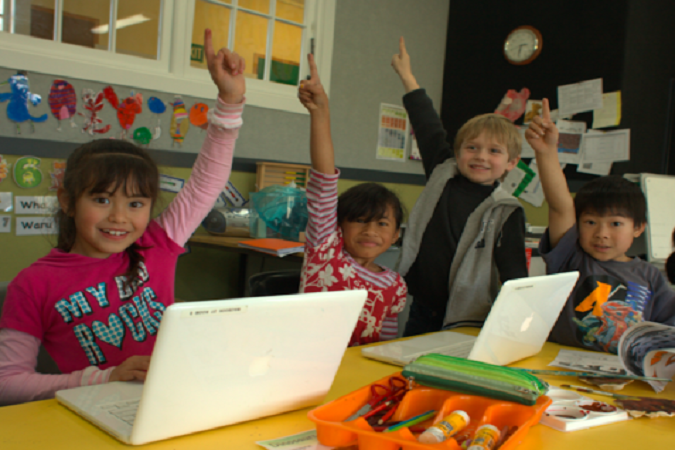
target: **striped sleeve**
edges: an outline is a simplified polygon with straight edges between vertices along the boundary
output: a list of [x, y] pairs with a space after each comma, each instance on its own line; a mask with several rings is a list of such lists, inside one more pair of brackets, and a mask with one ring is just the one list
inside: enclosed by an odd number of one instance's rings
[[328, 175], [311, 169], [309, 179], [307, 186], [307, 201], [309, 217], [306, 232], [307, 244], [313, 247], [320, 245], [330, 234], [334, 232], [337, 226], [337, 184], [339, 177], [339, 170], [336, 169], [336, 174], [332, 175]]
[[398, 315], [392, 315], [384, 318], [380, 335], [380, 341], [386, 341], [396, 339], [398, 336], [398, 321], [397, 319]]
[[236, 129], [241, 127], [243, 123], [242, 117], [243, 107], [245, 100], [238, 104], [228, 104], [224, 102], [218, 97], [216, 103], [216, 107], [209, 110], [208, 115], [209, 123], [218, 127], [226, 129]]

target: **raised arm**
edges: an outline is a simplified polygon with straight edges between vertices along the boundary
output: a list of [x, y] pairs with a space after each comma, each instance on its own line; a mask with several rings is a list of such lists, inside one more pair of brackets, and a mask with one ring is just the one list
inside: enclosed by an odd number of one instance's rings
[[534, 150], [542, 186], [549, 208], [549, 220], [548, 229], [551, 248], [555, 247], [562, 237], [576, 222], [574, 203], [563, 172], [559, 162], [557, 146], [559, 133], [557, 127], [551, 120], [549, 103], [547, 99], [543, 99], [543, 111], [542, 116], [535, 116], [525, 134], [527, 141]]
[[331, 175], [335, 174], [334, 152], [331, 134], [330, 121], [330, 114], [328, 98], [320, 81], [318, 71], [312, 54], [308, 54], [308, 60], [310, 68], [310, 79], [301, 82], [298, 95], [301, 102], [308, 110], [311, 118], [310, 135], [310, 153], [313, 169], [324, 174]]

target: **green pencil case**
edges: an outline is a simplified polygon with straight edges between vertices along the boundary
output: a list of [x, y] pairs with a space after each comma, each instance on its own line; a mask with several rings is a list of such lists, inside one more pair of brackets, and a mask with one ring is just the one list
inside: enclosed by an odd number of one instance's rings
[[548, 384], [535, 376], [526, 372], [510, 368], [438, 354], [431, 353], [418, 358], [404, 368], [402, 375], [423, 386], [498, 399], [516, 402], [526, 405], [534, 405], [539, 397], [548, 391]]

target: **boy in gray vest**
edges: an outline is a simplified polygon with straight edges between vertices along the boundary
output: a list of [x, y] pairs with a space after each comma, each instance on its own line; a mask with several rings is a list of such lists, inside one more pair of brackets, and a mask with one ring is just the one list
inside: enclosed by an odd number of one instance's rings
[[499, 180], [519, 162], [522, 141], [516, 127], [504, 117], [494, 114], [476, 116], [461, 127], [455, 140], [455, 159], [447, 141], [445, 131], [431, 101], [412, 74], [409, 56], [401, 37], [399, 53], [393, 56], [392, 64], [407, 91], [403, 99], [421, 152], [427, 183], [410, 215], [398, 271], [404, 276], [413, 299], [404, 337], [461, 326], [481, 326], [489, 312], [502, 283], [510, 279], [528, 276], [524, 241], [525, 219], [522, 207], [516, 199], [501, 188]]
[[557, 147], [558, 131], [551, 119], [548, 101], [543, 99], [543, 116], [534, 118], [525, 135], [535, 153], [544, 194], [549, 206], [549, 226], [540, 244], [540, 251], [547, 265], [547, 273], [579, 271], [580, 276], [550, 336], [551, 340], [562, 344], [615, 353], [620, 339], [627, 328], [636, 323], [646, 321], [675, 325], [675, 293], [657, 268], [643, 260], [625, 255], [634, 239], [644, 232], [646, 224], [646, 202], [640, 187], [619, 176], [607, 176], [596, 179], [584, 185], [573, 199], [569, 192], [565, 177], [559, 163]]

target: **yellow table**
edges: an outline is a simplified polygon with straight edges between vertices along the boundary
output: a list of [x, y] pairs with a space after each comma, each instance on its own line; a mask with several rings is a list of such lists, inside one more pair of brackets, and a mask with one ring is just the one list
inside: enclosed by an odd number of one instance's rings
[[[0, 449], [6, 450], [113, 449], [129, 448], [59, 404], [54, 399], [15, 406], [0, 408]], [[569, 433], [563, 433], [541, 425], [533, 426], [518, 450], [547, 449], [575, 450], [588, 449], [666, 449], [675, 447], [675, 418], [646, 419], [642, 418]], [[150, 444], [140, 447], [144, 449], [162, 449], [235, 450], [262, 449], [253, 442], [294, 434], [313, 428], [313, 423], [306, 418], [308, 409], [271, 417]], [[360, 354], [360, 348], [350, 348], [346, 352], [334, 383], [325, 401], [332, 400], [399, 370], [401, 368], [365, 359]], [[548, 342], [540, 354], [514, 364], [514, 366], [543, 369], [555, 356], [562, 347]], [[642, 382], [634, 382], [620, 392], [630, 395], [655, 396], [650, 387]], [[553, 385], [568, 383], [574, 379], [567, 377], [543, 377]], [[675, 399], [675, 383], [671, 383], [659, 397]], [[611, 401], [605, 397], [588, 395], [600, 400]], [[478, 330], [466, 330], [473, 335]]]

